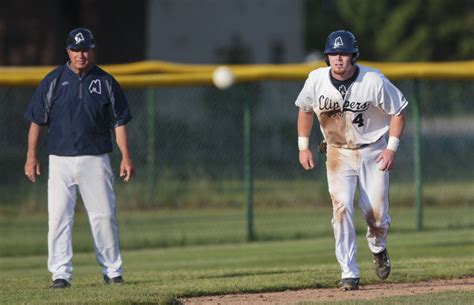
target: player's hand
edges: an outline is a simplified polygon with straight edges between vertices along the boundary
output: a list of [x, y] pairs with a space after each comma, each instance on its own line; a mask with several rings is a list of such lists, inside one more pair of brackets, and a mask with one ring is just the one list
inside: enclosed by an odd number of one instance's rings
[[40, 164], [37, 158], [35, 157], [27, 157], [27, 159], [25, 163], [24, 170], [25, 174], [27, 177], [31, 182], [35, 182], [36, 181], [36, 177], [40, 175], [41, 174], [40, 169]]
[[300, 163], [306, 171], [314, 168], [315, 167], [315, 163], [313, 159], [313, 156], [311, 150], [307, 149], [305, 150], [303, 150], [299, 151], [299, 159]]
[[130, 158], [123, 158], [120, 165], [120, 177], [123, 178], [124, 181], [127, 182], [134, 176], [135, 172], [132, 162]]
[[389, 149], [384, 149], [379, 155], [376, 160], [376, 163], [380, 163], [379, 168], [379, 170], [384, 171], [388, 171], [392, 169], [394, 165], [395, 152], [394, 151]]

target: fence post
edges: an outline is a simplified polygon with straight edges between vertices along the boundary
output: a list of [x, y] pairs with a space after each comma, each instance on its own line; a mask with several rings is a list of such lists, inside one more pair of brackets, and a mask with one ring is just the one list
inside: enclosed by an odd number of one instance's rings
[[156, 167], [155, 160], [156, 160], [155, 156], [156, 152], [155, 147], [155, 140], [156, 136], [155, 131], [155, 90], [154, 88], [148, 88], [146, 91], [146, 105], [147, 109], [146, 113], [147, 117], [147, 151], [146, 160], [147, 168], [146, 170], [148, 194], [148, 206], [152, 205], [155, 201], [155, 190], [156, 184], [155, 173]]
[[[244, 134], [243, 148], [244, 158], [244, 181], [246, 197], [247, 223], [247, 240], [250, 241], [256, 240], [255, 239], [253, 212], [253, 194], [252, 151], [252, 127], [251, 104], [250, 95], [248, 91], [244, 96], [243, 122]], [[245, 86], [245, 90], [249, 90], [249, 87]]]
[[415, 79], [414, 82], [414, 90], [413, 113], [413, 123], [414, 127], [413, 142], [414, 166], [414, 182], [415, 192], [416, 224], [416, 230], [421, 231], [423, 228], [423, 213], [422, 186], [421, 163], [421, 118], [420, 107], [421, 101], [419, 84], [419, 80]]

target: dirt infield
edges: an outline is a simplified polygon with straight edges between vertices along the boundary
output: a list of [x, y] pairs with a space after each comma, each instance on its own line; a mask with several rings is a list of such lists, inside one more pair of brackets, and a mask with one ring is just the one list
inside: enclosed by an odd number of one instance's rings
[[445, 291], [470, 291], [474, 292], [474, 276], [468, 278], [445, 280], [435, 280], [426, 282], [395, 284], [383, 284], [360, 286], [360, 290], [356, 291], [344, 292], [334, 288], [330, 289], [308, 289], [296, 291], [289, 291], [269, 293], [244, 294], [240, 294], [217, 296], [211, 296], [180, 299], [180, 302], [185, 305], [209, 305], [213, 304], [228, 305], [236, 305], [247, 304], [251, 305], [264, 304], [295, 304], [301, 302], [317, 302], [347, 300], [366, 300], [386, 297], [399, 296], [407, 296]]

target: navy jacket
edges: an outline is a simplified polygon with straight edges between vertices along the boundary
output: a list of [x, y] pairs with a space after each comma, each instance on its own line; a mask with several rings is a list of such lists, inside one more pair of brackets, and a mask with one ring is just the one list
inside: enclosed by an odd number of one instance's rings
[[42, 81], [35, 92], [28, 106], [25, 116], [28, 120], [37, 124], [48, 127], [47, 144], [47, 153], [62, 156], [97, 155], [112, 152], [111, 130], [116, 127], [127, 124], [132, 118], [129, 110], [128, 103], [120, 86], [112, 76], [96, 66], [81, 76], [75, 73], [65, 64], [50, 72]]

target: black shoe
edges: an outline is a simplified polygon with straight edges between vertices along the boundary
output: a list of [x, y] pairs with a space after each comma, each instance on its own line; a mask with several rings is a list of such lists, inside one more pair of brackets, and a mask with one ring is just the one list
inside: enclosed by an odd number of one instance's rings
[[347, 291], [358, 290], [359, 288], [359, 278], [343, 278], [339, 284], [339, 288], [343, 291]]
[[108, 276], [104, 275], [104, 281], [106, 285], [120, 285], [125, 283], [125, 282], [122, 277], [123, 276], [112, 277], [114, 278], [109, 278]]
[[377, 275], [380, 280], [385, 280], [389, 276], [391, 269], [390, 259], [388, 253], [387, 249], [384, 249], [382, 252], [378, 253], [373, 253], [373, 262], [375, 267], [375, 271]]
[[71, 285], [67, 280], [63, 279], [55, 279], [51, 284], [50, 288], [59, 289], [65, 288], [69, 288]]

